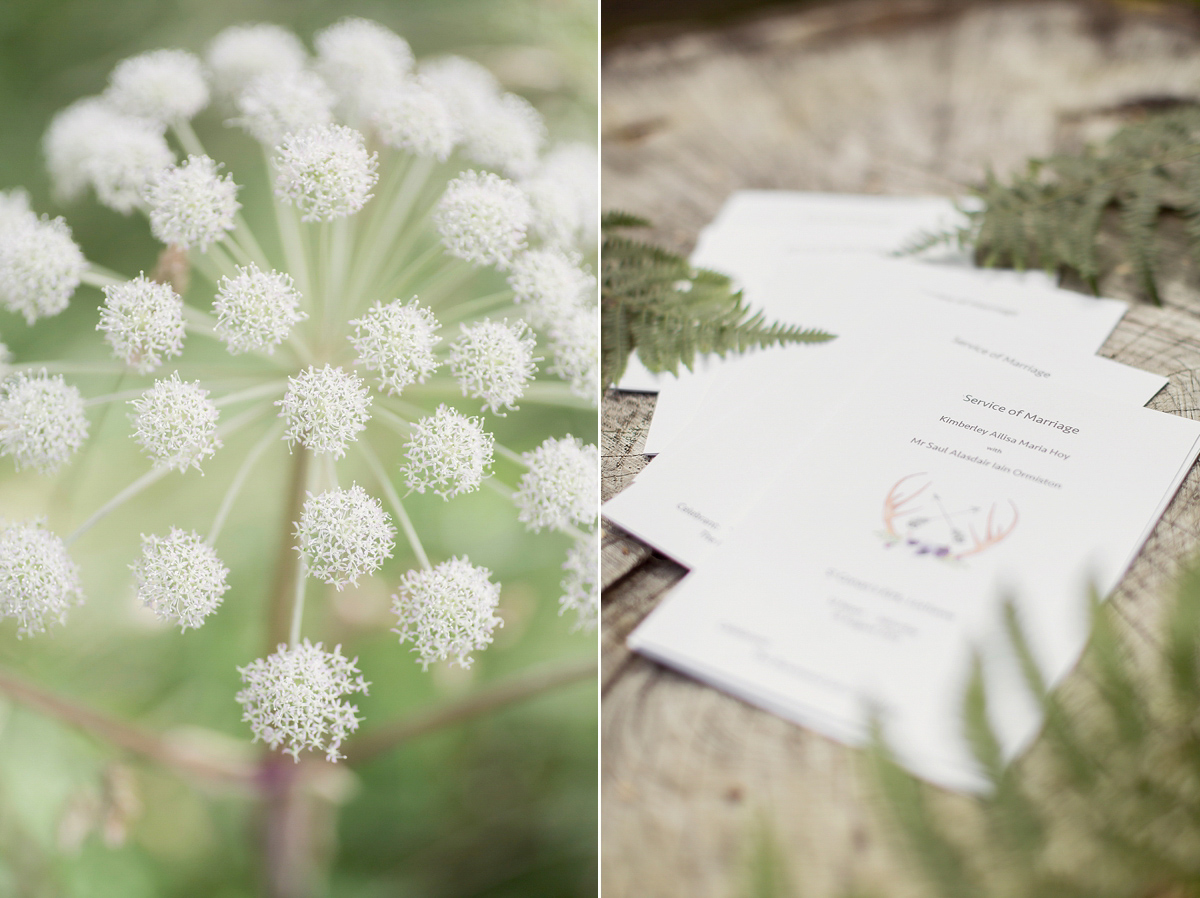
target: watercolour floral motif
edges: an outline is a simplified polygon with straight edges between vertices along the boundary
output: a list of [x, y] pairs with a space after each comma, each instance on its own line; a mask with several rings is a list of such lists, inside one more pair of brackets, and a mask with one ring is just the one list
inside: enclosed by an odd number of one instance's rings
[[899, 547], [915, 555], [956, 562], [987, 551], [1007, 539], [1016, 528], [1019, 518], [1017, 507], [1011, 500], [984, 505], [958, 502], [945, 498], [932, 478], [923, 472], [903, 476], [892, 485], [883, 502], [882, 515], [884, 529], [880, 534], [886, 548]]

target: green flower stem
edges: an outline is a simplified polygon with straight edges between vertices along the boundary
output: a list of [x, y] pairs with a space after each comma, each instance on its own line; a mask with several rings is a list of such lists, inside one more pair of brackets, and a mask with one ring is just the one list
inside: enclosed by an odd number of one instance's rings
[[279, 442], [284, 431], [284, 423], [279, 421], [267, 431], [245, 456], [222, 500], [205, 542], [210, 546], [214, 546], [253, 466], [271, 445]]
[[128, 279], [95, 265], [90, 265], [81, 276], [81, 283], [98, 288], [115, 285], [126, 282]]
[[171, 130], [186, 153], [190, 155], [203, 156], [207, 155], [202, 144], [187, 120], [180, 120], [172, 123]]
[[[294, 279], [302, 300], [302, 307], [311, 314], [314, 299], [311, 293], [312, 285], [310, 274], [308, 257], [295, 208], [291, 205], [283, 202], [272, 190], [272, 202], [276, 224], [288, 272]], [[263, 151], [268, 183], [273, 188], [276, 172], [268, 150], [264, 146]]]
[[151, 469], [118, 493], [68, 536], [64, 540], [65, 545], [70, 546], [107, 515], [157, 482], [170, 472], [171, 468], [164, 466], [159, 466]]
[[141, 388], [111, 393], [89, 398], [83, 401], [84, 408], [91, 407], [119, 401], [133, 399], [140, 397], [145, 393], [146, 388]]
[[225, 395], [214, 400], [214, 405], [219, 408], [229, 405], [276, 395], [285, 390], [288, 384], [288, 380], [278, 380], [264, 384], [256, 385], [237, 392]]
[[[298, 645], [301, 637], [308, 573], [306, 562], [302, 553], [297, 553], [295, 568], [295, 577], [291, 617], [288, 640], [288, 646], [293, 647]], [[314, 487], [317, 474], [316, 459], [306, 449], [301, 452], [308, 457], [305, 466], [305, 473], [303, 493], [310, 493]], [[285, 533], [285, 542], [289, 541]], [[304, 500], [301, 496], [301, 507]]]
[[323, 455], [327, 483], [329, 489], [340, 489], [337, 473], [336, 460], [331, 452]]
[[249, 266], [252, 262], [249, 255], [239, 242], [233, 239], [232, 236], [227, 234], [226, 238], [215, 246], [221, 246], [226, 254], [231, 257], [234, 264], [238, 266]]
[[233, 279], [237, 274], [237, 262], [230, 256], [227, 242], [218, 242], [210, 245], [206, 251], [200, 255], [212, 261], [214, 270], [223, 276]]
[[203, 754], [194, 747], [183, 747], [164, 736], [141, 729], [132, 724], [101, 713], [72, 700], [55, 694], [31, 683], [6, 670], [0, 670], [0, 693], [17, 703], [101, 739], [130, 753], [147, 759], [183, 775], [246, 788], [254, 787], [257, 766]]
[[199, 253], [191, 252], [189, 255], [189, 263], [196, 270], [208, 281], [215, 287], [219, 287], [222, 276], [222, 272], [218, 268], [211, 259]]
[[[431, 308], [437, 309], [444, 297], [455, 295], [463, 286], [478, 274], [478, 270], [464, 263], [456, 265], [448, 265], [420, 285], [420, 296], [423, 303]], [[388, 295], [394, 295], [394, 291], [388, 291]]]
[[593, 656], [539, 667], [485, 688], [464, 698], [411, 715], [394, 723], [381, 725], [351, 740], [343, 749], [347, 762], [355, 765], [365, 763], [416, 738], [571, 684], [596, 677], [598, 663]]
[[[409, 258], [408, 248], [398, 248], [396, 258], [402, 261], [390, 270], [385, 281], [387, 287], [378, 292], [386, 297], [398, 297], [406, 295], [413, 284], [420, 284], [420, 280], [431, 262], [440, 259], [446, 252], [440, 240], [434, 240], [429, 246], [414, 257]], [[439, 269], [435, 274], [440, 274], [443, 269]], [[454, 260], [458, 264], [467, 264]]]
[[273, 652], [279, 644], [284, 643], [288, 634], [295, 584], [293, 580], [297, 572], [296, 553], [293, 548], [292, 529], [300, 516], [306, 495], [311, 457], [308, 452], [302, 450], [292, 453], [287, 491], [287, 501], [282, 510], [282, 520], [279, 529], [280, 536], [275, 562], [275, 566], [268, 610], [266, 652]]
[[495, 453], [519, 465], [527, 470], [529, 466], [521, 454], [501, 444], [495, 443], [493, 447]]
[[454, 323], [469, 318], [486, 311], [519, 311], [520, 307], [511, 301], [514, 295], [511, 289], [506, 289], [466, 302], [460, 303], [454, 306], [445, 317], [439, 318], [440, 323], [447, 324]]
[[[151, 469], [118, 493], [100, 508], [64, 540], [65, 545], [71, 545], [106, 516], [157, 482], [173, 470], [167, 466], [158, 466]], [[253, 420], [263, 415], [265, 408], [257, 407], [235, 417], [217, 430], [218, 437], [226, 437], [241, 429]]]
[[78, 362], [45, 361], [39, 362], [21, 362], [5, 369], [12, 372], [21, 371], [44, 371], [49, 374], [64, 374], [105, 376], [125, 374], [128, 370], [125, 366], [111, 364]]
[[308, 575], [307, 566], [303, 556], [300, 556], [297, 562], [295, 587], [288, 641], [289, 647], [296, 647], [300, 641]]
[[356, 445], [379, 484], [394, 512], [413, 552], [424, 569], [431, 570], [432, 566], [415, 529], [391, 481], [378, 457], [371, 448], [368, 441], [359, 441]]
[[400, 188], [378, 228], [372, 227], [365, 244], [366, 257], [356, 265], [356, 277], [349, 288], [348, 295], [352, 304], [348, 309], [352, 312], [372, 296], [386, 300], [392, 298], [387, 292], [367, 288], [379, 285], [384, 269], [392, 259], [403, 259], [409, 248], [404, 241], [397, 243], [397, 239], [407, 224], [415, 204], [435, 167], [435, 159], [421, 156], [408, 165]]
[[256, 265], [263, 271], [270, 271], [273, 267], [254, 235], [242, 213], [240, 211], [235, 214], [235, 230], [230, 234], [230, 238], [238, 242]]
[[[528, 383], [520, 399], [521, 402], [529, 402], [539, 404], [587, 410], [594, 410], [595, 405], [590, 399], [579, 396], [571, 391], [570, 385], [560, 381]], [[461, 388], [457, 380], [445, 377], [433, 377], [423, 383], [415, 383], [405, 388], [405, 395], [410, 397], [451, 398], [461, 398]]]

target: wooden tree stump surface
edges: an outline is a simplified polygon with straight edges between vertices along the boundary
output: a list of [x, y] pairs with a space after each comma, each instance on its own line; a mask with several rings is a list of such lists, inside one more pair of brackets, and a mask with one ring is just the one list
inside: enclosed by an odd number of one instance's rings
[[[686, 252], [731, 191], [743, 188], [781, 188], [868, 193], [956, 193], [991, 169], [1003, 173], [1035, 156], [1076, 147], [1166, 98], [1193, 101], [1200, 90], [1200, 24], [1186, 11], [1142, 5], [1137, 11], [1081, 2], [950, 3], [933, 0], [868, 1], [793, 11], [724, 31], [625, 45], [606, 53], [603, 75], [603, 205], [648, 216], [657, 224], [652, 239]], [[684, 574], [684, 570], [606, 523], [602, 548], [602, 867], [605, 898], [729, 898], [749, 892], [751, 853], [764, 835], [780, 854], [793, 892], [809, 898], [838, 895], [858, 883], [893, 898], [927, 893], [892, 845], [858, 753], [628, 652], [624, 638]], [[1181, 275], [1170, 275], [1164, 309], [1135, 304], [1101, 354], [1170, 377], [1152, 407], [1200, 419], [1200, 290]], [[1162, 601], [1180, 563], [1195, 553], [1200, 535], [1200, 471], [1194, 469], [1112, 599], [1129, 646], [1142, 654], [1155, 646]], [[603, 497], [619, 492], [647, 462], [641, 452], [655, 397], [611, 391], [602, 402]], [[1103, 285], [1107, 295], [1127, 296], [1127, 272], [1115, 271]]]

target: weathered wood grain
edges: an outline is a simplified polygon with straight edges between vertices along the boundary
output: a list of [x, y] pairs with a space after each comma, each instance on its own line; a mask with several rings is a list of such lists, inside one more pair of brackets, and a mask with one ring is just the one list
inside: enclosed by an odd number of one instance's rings
[[[603, 78], [604, 205], [647, 215], [656, 221], [655, 239], [685, 252], [731, 190], [752, 187], [903, 193], [952, 193], [992, 169], [1006, 171], [1029, 158], [1102, 136], [1146, 98], [1192, 96], [1200, 83], [1200, 34], [1194, 16], [1164, 8], [1136, 14], [1100, 3], [1033, 2], [983, 6], [920, 0], [836, 4], [759, 21], [746, 27], [620, 48], [607, 53]], [[809, 898], [837, 895], [856, 882], [894, 898], [923, 895], [924, 889], [890, 848], [857, 753], [633, 655], [624, 648], [625, 637], [685, 572], [611, 527], [604, 536], [602, 863], [605, 896], [724, 898], [744, 893], [751, 844], [765, 826], [785, 861], [794, 891]], [[1136, 306], [1102, 349], [1103, 355], [1168, 376], [1170, 384], [1151, 404], [1161, 410], [1200, 419], [1200, 291], [1183, 276], [1171, 276], [1165, 309]], [[1144, 654], [1155, 643], [1163, 596], [1182, 560], [1196, 552], [1200, 535], [1200, 472], [1193, 470], [1113, 597], [1130, 651]], [[613, 392], [604, 399], [604, 497], [623, 488], [646, 462], [638, 453], [655, 399], [651, 396]], [[1129, 292], [1120, 270], [1104, 284], [1110, 296]], [[1066, 699], [1080, 691], [1067, 682]]]

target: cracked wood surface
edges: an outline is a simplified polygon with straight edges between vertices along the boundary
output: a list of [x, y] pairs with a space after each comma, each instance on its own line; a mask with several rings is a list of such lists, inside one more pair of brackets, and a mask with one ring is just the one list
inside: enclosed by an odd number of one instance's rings
[[[1003, 173], [1029, 158], [1101, 138], [1153, 100], [1194, 97], [1200, 85], [1200, 27], [1188, 14], [1152, 7], [1137, 14], [1098, 3], [1028, 2], [999, 5], [910, 0], [886, 3], [870, 0], [780, 14], [741, 27], [619, 47], [606, 53], [603, 77], [603, 205], [652, 217], [657, 241], [686, 252], [732, 189], [756, 187], [879, 193], [952, 193], [983, 176], [988, 167]], [[785, 863], [790, 884], [807, 898], [838, 895], [858, 883], [894, 898], [926, 893], [892, 849], [858, 753], [628, 652], [624, 639], [686, 571], [607, 523], [602, 545], [602, 871], [606, 898], [727, 898], [748, 892], [751, 846], [765, 827]], [[1160, 410], [1200, 419], [1200, 291], [1180, 271], [1167, 272], [1166, 309], [1134, 305], [1101, 351], [1105, 356], [1167, 376], [1171, 383], [1150, 404]], [[1200, 532], [1200, 471], [1193, 470], [1112, 598], [1129, 650], [1144, 655], [1156, 642], [1162, 601], [1180, 563], [1196, 551]], [[626, 486], [648, 461], [640, 454], [655, 397], [610, 391], [602, 403], [602, 492], [605, 499]], [[1115, 271], [1103, 285], [1106, 295], [1127, 296], [1129, 271]], [[1066, 701], [1075, 693], [1074, 674], [1063, 687]]]

